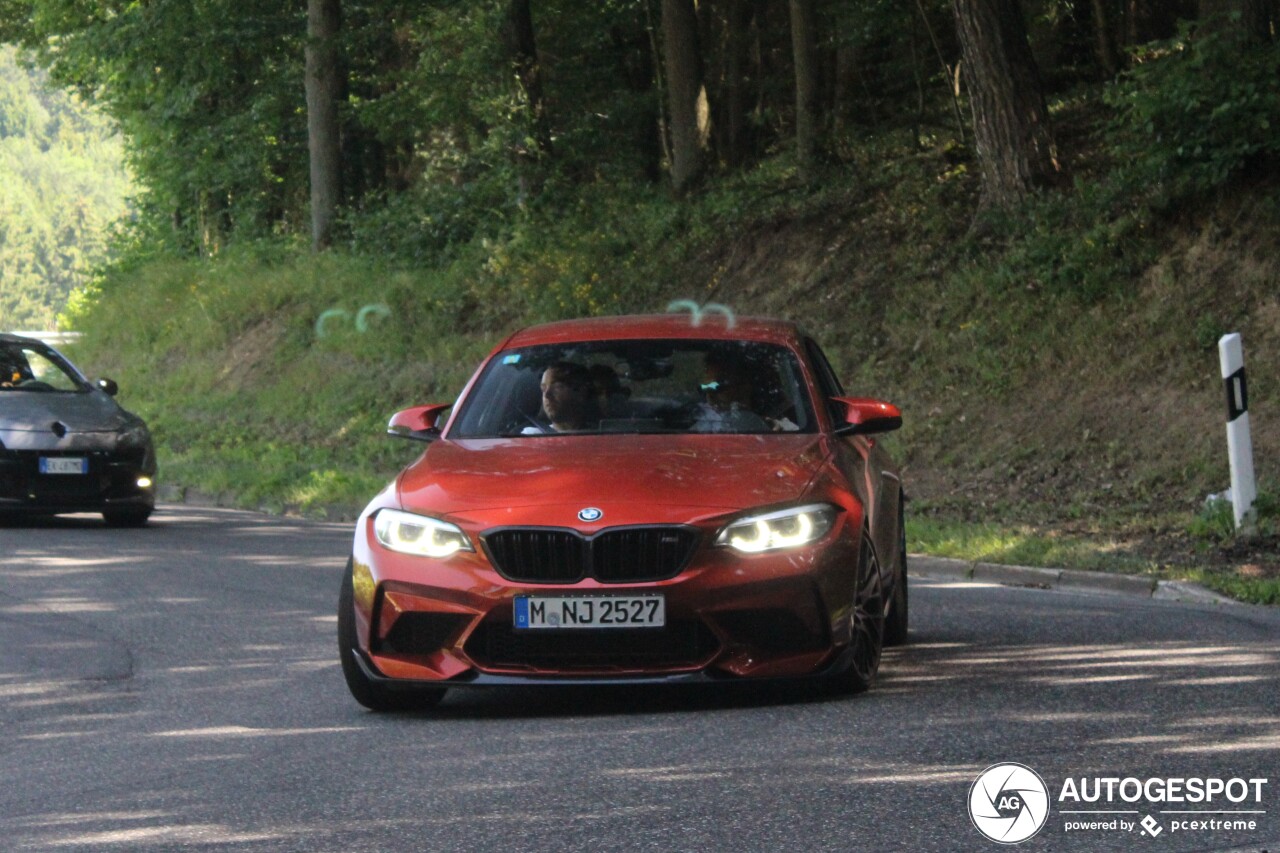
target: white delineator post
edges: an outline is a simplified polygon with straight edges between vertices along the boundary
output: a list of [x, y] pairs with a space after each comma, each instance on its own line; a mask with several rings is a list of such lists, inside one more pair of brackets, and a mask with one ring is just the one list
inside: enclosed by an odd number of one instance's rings
[[1256, 487], [1248, 410], [1247, 388], [1241, 336], [1237, 333], [1222, 336], [1219, 342], [1220, 364], [1226, 393], [1227, 409], [1227, 433], [1231, 475], [1231, 494], [1234, 519], [1237, 531], [1244, 527], [1256, 497]]

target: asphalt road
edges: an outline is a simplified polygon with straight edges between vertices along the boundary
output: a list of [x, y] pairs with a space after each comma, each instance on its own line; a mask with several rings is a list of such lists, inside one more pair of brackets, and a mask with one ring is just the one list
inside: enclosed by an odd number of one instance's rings
[[[991, 764], [1020, 761], [1044, 778], [1052, 804], [1044, 829], [1019, 850], [1280, 850], [1280, 612], [913, 578], [911, 644], [887, 652], [876, 689], [859, 697], [835, 697], [804, 689], [565, 689], [456, 691], [433, 712], [384, 716], [367, 713], [348, 697], [336, 662], [334, 607], [350, 526], [275, 519], [248, 513], [168, 507], [145, 530], [111, 530], [89, 515], [0, 528], [0, 848], [7, 850], [650, 850], [998, 850], [971, 823], [967, 804], [974, 781]], [[1071, 804], [1057, 801], [1067, 778], [1265, 778], [1260, 802]], [[1137, 821], [1151, 816], [1159, 834], [1105, 829], [1065, 831], [1068, 819]], [[1254, 820], [1252, 831], [1178, 830], [1174, 820]], [[1210, 809], [1255, 814], [1176, 816], [1167, 812]], [[1071, 808], [1125, 810], [1125, 815], [1070, 815]]]

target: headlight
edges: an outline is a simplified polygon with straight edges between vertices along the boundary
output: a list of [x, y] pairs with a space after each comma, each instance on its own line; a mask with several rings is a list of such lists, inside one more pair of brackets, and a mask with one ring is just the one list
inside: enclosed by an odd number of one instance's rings
[[433, 518], [395, 510], [383, 509], [378, 512], [374, 521], [375, 536], [381, 544], [391, 550], [409, 554], [438, 558], [446, 557], [458, 551], [473, 551], [472, 547], [465, 533], [455, 525]]
[[797, 547], [818, 540], [829, 531], [835, 520], [837, 509], [829, 504], [812, 504], [742, 518], [723, 529], [717, 538], [716, 544], [731, 547], [746, 554]]
[[121, 449], [130, 449], [145, 448], [150, 442], [150, 436], [147, 427], [142, 424], [136, 424], [121, 431], [117, 437], [117, 446]]

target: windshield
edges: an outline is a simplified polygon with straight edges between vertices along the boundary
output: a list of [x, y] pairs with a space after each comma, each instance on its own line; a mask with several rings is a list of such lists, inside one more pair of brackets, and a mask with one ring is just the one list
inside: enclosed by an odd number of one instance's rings
[[16, 391], [37, 392], [77, 392], [86, 390], [87, 386], [75, 369], [55, 352], [17, 344], [0, 344], [0, 393]]
[[534, 437], [590, 433], [747, 433], [814, 432], [817, 426], [797, 356], [787, 347], [754, 342], [710, 340], [626, 340], [557, 344], [507, 350], [494, 356], [466, 399], [449, 438]]

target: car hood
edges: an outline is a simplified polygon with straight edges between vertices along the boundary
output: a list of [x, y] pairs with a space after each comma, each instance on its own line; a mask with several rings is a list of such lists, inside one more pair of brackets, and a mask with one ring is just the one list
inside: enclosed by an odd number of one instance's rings
[[[823, 435], [801, 435], [699, 435], [577, 436], [435, 442], [402, 476], [398, 484], [401, 504], [407, 510], [476, 521], [487, 526], [533, 524], [587, 529], [626, 524], [691, 522], [737, 510], [800, 499], [829, 453]], [[590, 506], [603, 512], [595, 523], [582, 523], [577, 512]]]
[[[103, 434], [113, 435], [126, 428], [141, 423], [137, 417], [126, 412], [108, 396], [100, 392], [74, 393], [19, 391], [1, 391], [0, 396], [0, 441], [8, 448], [67, 446], [78, 436], [86, 438]], [[61, 437], [55, 431], [54, 424], [60, 424]]]

